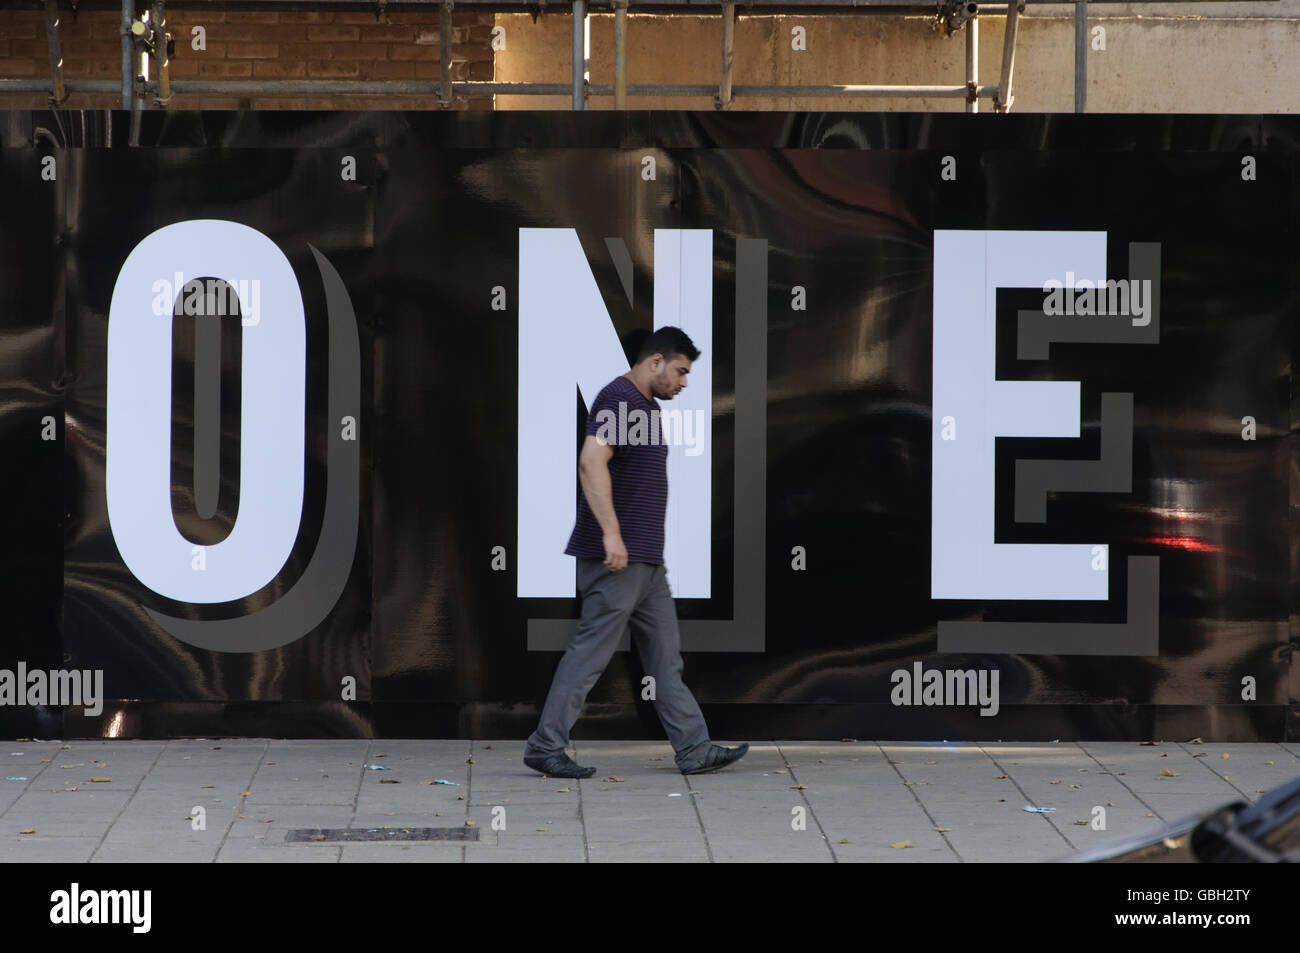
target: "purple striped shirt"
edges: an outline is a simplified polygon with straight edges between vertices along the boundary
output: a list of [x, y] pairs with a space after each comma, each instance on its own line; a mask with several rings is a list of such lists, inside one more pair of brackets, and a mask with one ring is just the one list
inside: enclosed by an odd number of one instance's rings
[[[630, 380], [620, 375], [603, 388], [590, 405], [585, 430], [586, 434], [604, 438], [614, 445], [614, 452], [609, 462], [613, 504], [630, 562], [663, 564], [664, 530], [668, 489], [667, 478], [668, 447], [661, 438], [659, 402], [644, 397]], [[578, 496], [575, 526], [565, 553], [572, 556], [605, 560], [603, 533], [580, 486]]]

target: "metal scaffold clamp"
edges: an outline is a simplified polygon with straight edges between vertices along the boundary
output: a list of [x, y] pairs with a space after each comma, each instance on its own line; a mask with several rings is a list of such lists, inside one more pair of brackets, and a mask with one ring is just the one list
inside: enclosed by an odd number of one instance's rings
[[972, 0], [943, 0], [937, 6], [935, 18], [932, 24], [936, 30], [941, 29], [945, 36], [950, 36], [954, 33], [964, 28], [967, 21], [975, 18], [978, 14], [978, 4]]

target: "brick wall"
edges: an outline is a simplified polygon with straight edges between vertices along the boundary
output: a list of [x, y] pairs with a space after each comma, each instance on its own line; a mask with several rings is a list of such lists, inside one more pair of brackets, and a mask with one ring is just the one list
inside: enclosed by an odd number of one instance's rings
[[[439, 12], [387, 13], [377, 19], [374, 12], [236, 12], [178, 9], [166, 11], [167, 29], [176, 42], [169, 66], [172, 79], [235, 80], [439, 80]], [[60, 28], [65, 79], [121, 80], [120, 11], [84, 9], [75, 16], [60, 3]], [[168, 109], [435, 109], [436, 96], [399, 95], [383, 96], [280, 94], [243, 96], [175, 92]], [[50, 79], [50, 66], [43, 10], [0, 10], [0, 78]], [[493, 13], [453, 12], [452, 75], [455, 80], [493, 80], [493, 55], [490, 45]], [[119, 93], [71, 93], [64, 108], [121, 108]], [[0, 109], [47, 108], [49, 92], [37, 93], [0, 93]], [[458, 95], [456, 109], [492, 109], [493, 97]], [[192, 49], [192, 27], [206, 29], [206, 51]]]

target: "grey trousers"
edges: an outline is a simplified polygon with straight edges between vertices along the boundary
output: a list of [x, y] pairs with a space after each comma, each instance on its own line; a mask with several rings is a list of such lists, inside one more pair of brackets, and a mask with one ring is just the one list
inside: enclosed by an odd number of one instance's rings
[[698, 703], [682, 679], [683, 666], [675, 606], [667, 581], [665, 565], [633, 562], [615, 573], [608, 570], [601, 560], [577, 558], [577, 581], [582, 600], [581, 620], [557, 668], [536, 731], [526, 740], [525, 757], [550, 755], [564, 751], [585, 699], [607, 666], [628, 626], [644, 671], [655, 679], [654, 707], [675, 752], [678, 766], [700, 753], [696, 750], [710, 743], [707, 727]]

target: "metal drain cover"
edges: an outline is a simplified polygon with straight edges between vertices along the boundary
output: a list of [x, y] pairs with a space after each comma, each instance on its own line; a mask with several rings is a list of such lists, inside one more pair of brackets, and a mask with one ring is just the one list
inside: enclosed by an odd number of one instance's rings
[[414, 828], [292, 829], [287, 832], [286, 841], [312, 842], [384, 842], [479, 841], [479, 832], [477, 828], [460, 826], [441, 828]]

